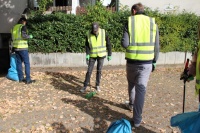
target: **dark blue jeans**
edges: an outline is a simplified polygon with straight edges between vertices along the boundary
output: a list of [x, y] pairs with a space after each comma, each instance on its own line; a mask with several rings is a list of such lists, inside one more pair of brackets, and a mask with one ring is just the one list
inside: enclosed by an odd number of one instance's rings
[[28, 50], [22, 50], [20, 51], [15, 51], [17, 60], [17, 64], [16, 64], [19, 80], [20, 81], [22, 81], [24, 78], [23, 70], [22, 66], [22, 62], [24, 62], [25, 68], [26, 81], [30, 81], [31, 80], [30, 75], [30, 68], [29, 55]]
[[101, 71], [103, 67], [104, 59], [105, 58], [90, 58], [87, 72], [85, 77], [84, 86], [84, 87], [88, 87], [87, 86], [90, 81], [91, 76], [94, 66], [94, 65], [97, 59], [97, 65], [96, 80], [96, 86], [99, 86], [101, 77]]

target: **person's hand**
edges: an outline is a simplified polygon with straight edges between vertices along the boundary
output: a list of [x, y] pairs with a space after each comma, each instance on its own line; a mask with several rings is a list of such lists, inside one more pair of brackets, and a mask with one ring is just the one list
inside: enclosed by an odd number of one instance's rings
[[156, 67], [156, 63], [152, 63], [152, 73], [154, 71]]
[[89, 60], [90, 59], [90, 55], [86, 55], [86, 60]]
[[89, 63], [90, 55], [86, 55], [86, 64], [89, 65]]
[[188, 77], [188, 76], [187, 72], [182, 72], [180, 76], [180, 80], [182, 80], [187, 81]]
[[180, 76], [180, 80], [184, 80], [184, 82], [188, 81], [189, 82], [192, 80], [194, 80], [194, 76], [186, 74], [188, 73], [186, 72], [182, 72]]
[[33, 35], [29, 35], [29, 38], [32, 39], [33, 37]]
[[112, 58], [112, 56], [107, 56], [107, 59], [109, 62]]
[[188, 82], [192, 81], [193, 79], [194, 81], [194, 76], [190, 75], [189, 74], [187, 81]]

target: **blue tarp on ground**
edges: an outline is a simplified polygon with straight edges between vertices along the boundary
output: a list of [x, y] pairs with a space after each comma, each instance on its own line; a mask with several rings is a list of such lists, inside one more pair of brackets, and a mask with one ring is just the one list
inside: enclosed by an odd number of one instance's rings
[[16, 55], [15, 54], [11, 54], [10, 59], [10, 68], [8, 69], [8, 73], [6, 77], [11, 80], [18, 81], [19, 81], [18, 75], [16, 67], [16, 61], [17, 63]]

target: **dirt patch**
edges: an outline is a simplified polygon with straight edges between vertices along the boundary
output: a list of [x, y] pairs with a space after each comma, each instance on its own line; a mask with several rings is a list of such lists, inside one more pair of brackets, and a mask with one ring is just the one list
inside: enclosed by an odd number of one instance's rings
[[[83, 84], [87, 67], [79, 68], [31, 68], [32, 78], [37, 80], [37, 82], [33, 84], [27, 85], [23, 83], [19, 83], [6, 79], [4, 76], [0, 77], [0, 86], [1, 90], [0, 97], [0, 131], [5, 133], [10, 132], [48, 132], [53, 133], [58, 132], [69, 133], [104, 133], [112, 121], [122, 118], [131, 119], [133, 113], [125, 109], [124, 103], [128, 98], [125, 66], [109, 66], [104, 68], [101, 83], [101, 87], [102, 91], [96, 95], [90, 100], [85, 99], [85, 94], [80, 93], [79, 91]], [[178, 79], [183, 68], [177, 67], [172, 67], [160, 66], [151, 75], [148, 85], [143, 115], [143, 119], [144, 123], [138, 129], [133, 129], [133, 133], [167, 133], [172, 132], [176, 133], [180, 130], [170, 127], [170, 118], [178, 113], [182, 113], [183, 97], [183, 82]], [[186, 96], [185, 111], [195, 111], [198, 107], [198, 101], [194, 93], [194, 82], [186, 83]], [[94, 71], [91, 80], [92, 87], [87, 87], [87, 93], [94, 89], [95, 81], [95, 69]]]

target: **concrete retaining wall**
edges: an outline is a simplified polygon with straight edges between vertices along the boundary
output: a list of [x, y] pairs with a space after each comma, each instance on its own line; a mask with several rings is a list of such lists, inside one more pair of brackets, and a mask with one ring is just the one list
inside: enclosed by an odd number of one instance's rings
[[[85, 53], [52, 53], [48, 54], [36, 53], [30, 53], [29, 58], [30, 56], [30, 61], [31, 67], [82, 67], [86, 66], [86, 64]], [[166, 53], [161, 53], [159, 54], [159, 58], [157, 62], [158, 65], [163, 65], [168, 64], [166, 65], [173, 64], [183, 64], [186, 58], [192, 59], [191, 58], [191, 53], [179, 52], [170, 52]], [[124, 65], [126, 64], [125, 55], [124, 53], [118, 52], [113, 52], [111, 61], [107, 61], [107, 59], [105, 59], [104, 65]]]

